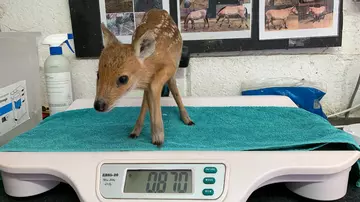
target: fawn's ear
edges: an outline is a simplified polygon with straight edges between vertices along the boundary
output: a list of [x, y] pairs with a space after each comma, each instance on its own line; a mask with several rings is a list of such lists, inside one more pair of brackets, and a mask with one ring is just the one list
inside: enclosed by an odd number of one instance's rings
[[106, 47], [112, 44], [119, 43], [120, 43], [117, 39], [115, 35], [103, 24], [105, 23], [101, 23], [101, 29], [103, 33], [104, 41], [104, 47]]
[[151, 55], [155, 52], [156, 41], [155, 40], [155, 35], [152, 31], [148, 30], [140, 37], [134, 45], [135, 54], [138, 58], [143, 60]]

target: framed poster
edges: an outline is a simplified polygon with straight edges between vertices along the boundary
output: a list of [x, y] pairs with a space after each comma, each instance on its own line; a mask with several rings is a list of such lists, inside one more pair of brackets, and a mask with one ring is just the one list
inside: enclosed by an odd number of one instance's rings
[[252, 16], [252, 0], [181, 0], [177, 0], [177, 18], [179, 30], [181, 31], [184, 41], [195, 40], [229, 39], [230, 38], [251, 38]]
[[[162, 8], [168, 11], [176, 23], [183, 36], [185, 49], [189, 51], [192, 56], [233, 56], [243, 51], [280, 49], [303, 48], [336, 47], [341, 46], [342, 42], [343, 1], [339, 0], [98, 0], [94, 1], [80, 0], [69, 0], [69, 3], [76, 57], [81, 58], [98, 58], [103, 48], [103, 39], [100, 25], [103, 21], [111, 31], [117, 35], [118, 39], [124, 43], [130, 43], [132, 34], [143, 14], [151, 8]], [[265, 13], [278, 13], [270, 10], [285, 9], [292, 6], [292, 4], [296, 5], [293, 14], [287, 16], [290, 21], [285, 20], [287, 29], [285, 27], [285, 22], [281, 24], [281, 20], [273, 20], [270, 24], [270, 30], [266, 30]], [[244, 16], [247, 10], [247, 21]], [[322, 13], [324, 6], [326, 11]]]
[[340, 0], [260, 0], [259, 5], [259, 40], [296, 38], [317, 37], [322, 37], [337, 36], [339, 31], [338, 27], [339, 23], [339, 10]]
[[169, 0], [99, 0], [99, 5], [101, 22], [105, 23], [108, 29], [123, 43], [131, 43], [132, 35], [137, 26], [140, 22], [145, 12], [153, 8], [157, 8], [166, 10], [169, 12]]

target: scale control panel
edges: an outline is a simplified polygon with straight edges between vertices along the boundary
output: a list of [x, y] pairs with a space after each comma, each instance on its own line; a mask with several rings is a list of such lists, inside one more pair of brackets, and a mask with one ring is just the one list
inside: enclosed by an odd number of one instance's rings
[[223, 193], [225, 181], [226, 169], [224, 164], [151, 164], [138, 164], [106, 163], [101, 165], [98, 177], [98, 189], [102, 198], [107, 199], [175, 199], [179, 200], [206, 199], [213, 200], [219, 198]]

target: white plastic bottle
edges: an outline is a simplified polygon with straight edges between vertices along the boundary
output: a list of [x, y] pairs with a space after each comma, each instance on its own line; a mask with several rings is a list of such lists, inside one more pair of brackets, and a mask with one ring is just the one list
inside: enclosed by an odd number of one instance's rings
[[72, 34], [56, 34], [48, 36], [44, 39], [43, 44], [50, 45], [50, 56], [46, 60], [44, 65], [44, 69], [46, 85], [48, 102], [49, 103], [50, 115], [60, 112], [64, 111], [71, 105], [73, 101], [73, 97], [72, 84], [70, 63], [67, 58], [63, 56], [62, 47], [61, 47], [63, 43], [66, 43], [72, 52], [74, 52], [68, 42], [69, 39], [73, 39]]

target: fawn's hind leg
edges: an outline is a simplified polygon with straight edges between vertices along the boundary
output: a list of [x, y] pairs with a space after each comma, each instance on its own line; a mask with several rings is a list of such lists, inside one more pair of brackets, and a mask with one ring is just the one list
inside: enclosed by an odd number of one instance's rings
[[141, 110], [133, 130], [130, 135], [129, 137], [132, 138], [137, 138], [140, 134], [143, 127], [145, 116], [148, 108], [147, 101], [147, 93], [148, 92], [144, 91], [142, 103]]
[[168, 81], [168, 85], [171, 92], [178, 106], [180, 113], [181, 118], [183, 122], [187, 125], [193, 125], [195, 124], [190, 118], [187, 112], [187, 111], [184, 106], [177, 86], [176, 83], [175, 75]]

